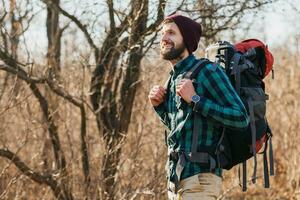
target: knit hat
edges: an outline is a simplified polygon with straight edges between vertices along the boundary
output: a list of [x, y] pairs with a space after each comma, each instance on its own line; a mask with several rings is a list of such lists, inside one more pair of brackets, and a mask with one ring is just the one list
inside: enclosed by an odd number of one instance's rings
[[190, 54], [196, 50], [198, 46], [199, 41], [202, 33], [202, 29], [200, 24], [189, 18], [181, 15], [173, 14], [175, 15], [171, 15], [165, 18], [164, 21], [169, 20], [173, 20], [174, 22], [178, 27], [182, 35], [184, 43], [189, 53]]

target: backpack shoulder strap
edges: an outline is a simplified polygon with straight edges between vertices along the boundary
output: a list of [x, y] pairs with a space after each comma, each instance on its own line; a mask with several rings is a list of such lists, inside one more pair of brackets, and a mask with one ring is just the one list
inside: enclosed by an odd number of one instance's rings
[[[193, 162], [195, 162], [209, 166], [210, 170], [211, 171], [216, 168], [216, 162], [212, 156], [207, 152], [198, 152], [198, 132], [200, 123], [199, 122], [200, 115], [198, 115], [195, 111], [194, 113], [193, 133], [192, 138], [192, 145], [191, 149], [190, 160]], [[184, 78], [190, 79], [194, 79], [199, 73], [202, 68], [208, 64], [214, 62], [212, 62], [207, 59], [200, 59], [184, 76]], [[213, 64], [210, 70], [215, 70], [217, 66]]]
[[185, 73], [183, 77], [187, 79], [194, 79], [198, 74], [203, 67], [207, 64], [212, 63], [212, 62], [207, 59], [203, 58], [199, 60], [189, 71]]
[[[213, 63], [207, 59], [203, 58], [199, 60], [198, 61], [188, 72], [186, 72], [183, 76], [183, 78], [190, 79], [194, 79], [200, 71], [202, 67], [204, 67], [206, 64]], [[169, 73], [170, 74], [164, 85], [164, 87], [167, 91], [167, 95], [168, 94], [169, 86], [170, 86], [171, 78], [173, 74], [173, 73], [172, 69]], [[216, 67], [217, 66], [212, 66], [212, 69], [215, 69]]]

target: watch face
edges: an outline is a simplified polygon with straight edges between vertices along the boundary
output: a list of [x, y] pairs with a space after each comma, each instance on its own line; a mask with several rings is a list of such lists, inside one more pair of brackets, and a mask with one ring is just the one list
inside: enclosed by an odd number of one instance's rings
[[200, 100], [200, 96], [196, 95], [192, 96], [192, 100], [195, 104], [196, 103]]

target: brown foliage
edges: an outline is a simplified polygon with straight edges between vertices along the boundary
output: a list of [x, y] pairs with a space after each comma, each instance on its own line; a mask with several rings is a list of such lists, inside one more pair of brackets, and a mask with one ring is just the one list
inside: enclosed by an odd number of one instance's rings
[[[60, 65], [58, 82], [46, 69], [50, 66], [26, 63], [23, 55], [19, 55], [20, 62], [9, 56], [8, 46], [11, 45], [6, 32], [1, 29], [1, 43], [0, 81], [0, 157], [0, 199], [104, 199], [107, 191], [117, 199], [166, 199], [166, 186], [165, 171], [166, 149], [164, 141], [164, 128], [156, 116], [148, 102], [147, 95], [151, 86], [158, 83], [162, 85], [167, 78], [170, 67], [168, 63], [160, 61], [156, 52], [152, 52], [143, 57], [155, 40], [156, 35], [146, 40], [156, 29], [163, 16], [164, 0], [159, 10], [157, 21], [146, 28], [146, 18], [138, 11], [148, 9], [140, 2], [136, 2], [128, 16], [120, 11], [119, 15], [124, 22], [118, 25], [113, 21], [116, 17], [110, 16], [110, 30], [100, 49], [85, 26], [74, 16], [52, 3], [55, 1], [44, 1], [47, 5], [73, 22], [83, 34], [87, 41], [84, 47], [90, 45], [92, 53], [84, 51], [74, 63], [73, 53], [79, 50], [66, 47], [64, 56], [60, 61], [57, 55], [63, 52], [49, 51], [47, 55], [54, 58], [54, 67]], [[300, 72], [297, 63], [297, 53], [287, 51], [288, 47], [283, 47], [275, 51], [275, 62], [276, 80], [266, 79], [266, 85], [271, 97], [268, 106], [268, 117], [274, 133], [274, 145], [276, 165], [276, 177], [271, 179], [271, 189], [265, 190], [260, 179], [256, 186], [251, 185], [246, 193], [241, 193], [238, 183], [236, 170], [224, 173], [223, 199], [299, 199], [300, 174], [298, 168], [300, 148], [297, 144], [299, 123], [298, 105]], [[58, 100], [54, 107], [49, 106], [46, 93], [54, 96]], [[94, 68], [89, 65], [92, 56], [99, 70], [91, 73]], [[94, 90], [95, 101], [89, 104], [91, 86]], [[63, 31], [68, 28], [68, 24], [52, 36], [63, 36]], [[109, 8], [109, 14], [113, 15], [113, 1], [107, 1]], [[112, 155], [112, 165], [105, 168], [108, 155]], [[141, 14], [139, 20], [131, 23], [137, 14]], [[105, 181], [113, 190], [103, 188]], [[6, 16], [1, 14], [0, 20], [1, 24]], [[125, 29], [132, 31], [128, 38]], [[125, 32], [123, 39], [118, 37]], [[76, 42], [65, 39], [71, 44]], [[98, 113], [98, 106], [103, 109]], [[116, 49], [111, 47], [117, 43]], [[12, 78], [7, 78], [9, 73]]]

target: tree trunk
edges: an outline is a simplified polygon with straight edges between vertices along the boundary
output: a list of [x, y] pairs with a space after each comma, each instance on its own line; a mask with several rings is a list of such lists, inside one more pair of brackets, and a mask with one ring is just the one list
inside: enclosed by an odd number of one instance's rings
[[[48, 43], [47, 60], [47, 65], [48, 79], [53, 82], [59, 84], [61, 80], [60, 75], [60, 64], [61, 44], [62, 30], [59, 25], [59, 11], [50, 6], [47, 6], [47, 16], [46, 23]], [[66, 167], [64, 152], [60, 147], [60, 151], [54, 151], [54, 155], [55, 167], [59, 172], [59, 187], [63, 193], [62, 199], [73, 199], [71, 191], [71, 185], [69, 182], [69, 176]], [[50, 114], [53, 121], [57, 125], [59, 125], [60, 118], [59, 113], [59, 109], [60, 101], [59, 96], [53, 93], [50, 88], [46, 84], [46, 98], [48, 102]], [[58, 141], [54, 142], [52, 138], [47, 137], [45, 140], [44, 151], [44, 163], [47, 164], [49, 156], [49, 152], [45, 149], [48, 149], [50, 141], [52, 142], [52, 147], [55, 148], [55, 143], [59, 142], [59, 136], [57, 131], [57, 139]], [[51, 0], [52, 4], [59, 6], [61, 0]], [[51, 166], [45, 166], [46, 170], [51, 168]]]
[[[14, 0], [10, 0], [10, 5], [9, 14], [11, 26], [10, 35], [10, 49], [12, 57], [17, 60], [18, 58], [18, 52], [17, 52], [19, 44], [20, 38], [20, 34], [22, 31], [22, 18], [17, 19], [17, 18], [14, 12], [15, 12], [16, 8], [16, 1]], [[13, 100], [16, 100], [17, 96], [18, 97], [21, 86], [21, 81], [16, 77], [18, 76], [9, 75], [8, 77], [9, 81], [13, 87]]]
[[[132, 6], [132, 23], [130, 26], [130, 35], [126, 38], [123, 39], [118, 49], [111, 50], [111, 46], [116, 46], [117, 40], [117, 32], [110, 31], [111, 36], [104, 42], [99, 58], [99, 62], [92, 79], [92, 88], [93, 94], [91, 99], [97, 114], [97, 120], [99, 129], [101, 129], [106, 147], [106, 153], [103, 160], [102, 167], [101, 176], [103, 180], [102, 185], [103, 190], [102, 195], [105, 199], [116, 199], [116, 190], [115, 192], [117, 169], [119, 163], [122, 145], [128, 129], [136, 90], [138, 85], [137, 83], [140, 71], [140, 63], [143, 56], [143, 45], [142, 36], [146, 29], [146, 25], [148, 12], [148, 0], [143, 1], [133, 1]], [[129, 55], [123, 64], [122, 62], [122, 68], [118, 66], [118, 61], [120, 58], [120, 52], [126, 53]]]

